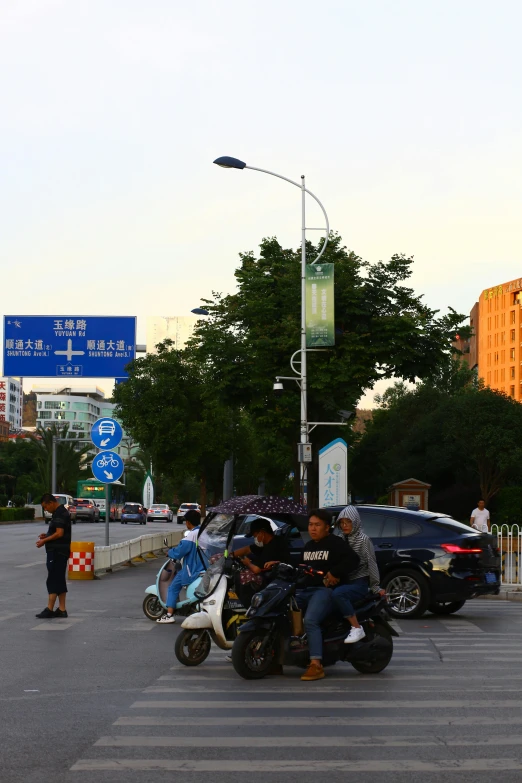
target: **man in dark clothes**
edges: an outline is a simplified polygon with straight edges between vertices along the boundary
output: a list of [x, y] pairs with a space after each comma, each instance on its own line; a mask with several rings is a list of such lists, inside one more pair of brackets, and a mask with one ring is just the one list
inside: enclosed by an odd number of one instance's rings
[[303, 620], [307, 635], [310, 655], [310, 664], [306, 672], [302, 675], [301, 679], [307, 681], [322, 679], [325, 675], [322, 660], [323, 645], [321, 624], [334, 609], [331, 587], [348, 583], [350, 574], [359, 564], [359, 558], [347, 542], [331, 533], [332, 516], [328, 511], [318, 509], [310, 512], [308, 530], [310, 537], [303, 550], [302, 564], [322, 573], [308, 575], [302, 582], [302, 589], [298, 589], [296, 595], [297, 603], [304, 612]]
[[257, 579], [241, 583], [239, 578], [236, 587], [240, 599], [244, 606], [248, 608], [251, 602], [252, 596], [266, 585], [266, 579], [262, 577], [266, 570], [276, 563], [282, 562], [290, 563], [290, 551], [286, 539], [280, 535], [275, 535], [269, 519], [257, 518], [250, 525], [250, 535], [254, 537], [254, 542], [251, 546], [247, 546], [232, 552], [232, 557], [238, 558]]
[[[48, 604], [46, 608], [35, 617], [43, 618], [67, 617], [66, 604], [66, 595], [67, 591], [66, 578], [67, 567], [70, 554], [71, 534], [71, 521], [69, 513], [65, 507], [59, 503], [51, 493], [45, 493], [42, 497], [41, 502], [42, 508], [52, 515], [47, 533], [41, 533], [36, 543], [37, 549], [45, 545], [46, 551], [48, 576], [47, 580]], [[57, 597], [59, 602], [59, 609], [53, 610]]]

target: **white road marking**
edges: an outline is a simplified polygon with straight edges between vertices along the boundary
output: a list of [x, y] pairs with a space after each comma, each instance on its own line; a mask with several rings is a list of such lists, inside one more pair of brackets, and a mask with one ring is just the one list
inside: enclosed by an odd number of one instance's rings
[[40, 560], [34, 562], [22, 564], [13, 567], [17, 568], [27, 568], [39, 565], [46, 565], [45, 561]]
[[[213, 718], [205, 717], [197, 718], [197, 726], [249, 726], [335, 726], [414, 726], [418, 725], [458, 727], [465, 726], [485, 726], [490, 728], [492, 721], [490, 717], [477, 716], [446, 718], [429, 718], [418, 716], [411, 718], [403, 718], [394, 716], [387, 718], [379, 716], [347, 718], [343, 716], [327, 717], [318, 716], [309, 718], [301, 717], [285, 717], [271, 716], [265, 717], [219, 717]], [[187, 726], [187, 719], [183, 718], [167, 716], [154, 717], [150, 716], [125, 716], [117, 719], [113, 725], [122, 726], [148, 726], [152, 727]], [[494, 721], [495, 725], [522, 725], [522, 718], [514, 718], [502, 719], [495, 717]]]
[[[495, 700], [491, 699], [481, 700], [465, 699], [431, 700], [421, 699], [413, 701], [400, 700], [396, 698], [392, 700], [370, 700], [358, 701], [354, 700], [342, 701], [335, 701], [319, 699], [315, 701], [295, 700], [273, 701], [269, 700], [219, 701], [206, 700], [201, 702], [172, 700], [151, 700], [137, 701], [132, 704], [130, 708], [145, 709], [200, 709], [204, 710], [215, 709], [231, 710], [236, 709], [285, 709], [289, 710], [316, 709], [320, 710], [331, 709], [396, 709], [400, 710], [409, 709], [493, 709], [522, 708], [522, 700]], [[316, 694], [320, 696], [320, 690]]]
[[11, 613], [6, 615], [0, 616], [0, 622], [1, 622], [20, 616], [21, 613]]
[[427, 772], [462, 771], [481, 772], [490, 771], [496, 774], [500, 771], [522, 771], [522, 760], [501, 758], [493, 759], [444, 759], [432, 761], [408, 760], [391, 760], [378, 761], [371, 759], [356, 761], [350, 759], [342, 760], [256, 760], [254, 764], [249, 758], [242, 760], [209, 760], [201, 761], [173, 758], [169, 759], [82, 759], [71, 767], [71, 771], [119, 771], [130, 770], [149, 771], [202, 772], [215, 773], [218, 768], [220, 773], [237, 772], [255, 777], [259, 774], [293, 772], [309, 773], [322, 772], [337, 772], [356, 773], [375, 772], [379, 773], [392, 772]]

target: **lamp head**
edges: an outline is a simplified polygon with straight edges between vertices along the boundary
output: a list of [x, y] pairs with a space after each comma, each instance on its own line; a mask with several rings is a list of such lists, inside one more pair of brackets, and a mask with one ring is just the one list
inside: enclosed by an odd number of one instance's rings
[[223, 156], [214, 160], [213, 163], [221, 167], [226, 168], [233, 168], [242, 170], [246, 167], [246, 163], [236, 158], [228, 156]]
[[209, 311], [203, 308], [198, 308], [191, 309], [191, 313], [198, 315], [208, 316], [209, 315]]
[[276, 380], [273, 385], [273, 391], [276, 396], [281, 396], [284, 392], [284, 387], [282, 382], [278, 380]]

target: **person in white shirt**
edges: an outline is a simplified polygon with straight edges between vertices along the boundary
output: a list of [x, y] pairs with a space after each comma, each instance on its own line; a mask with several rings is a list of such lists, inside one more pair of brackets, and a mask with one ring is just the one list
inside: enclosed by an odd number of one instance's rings
[[490, 513], [485, 507], [484, 501], [480, 500], [477, 507], [473, 511], [471, 515], [470, 522], [471, 526], [482, 532], [489, 532]]

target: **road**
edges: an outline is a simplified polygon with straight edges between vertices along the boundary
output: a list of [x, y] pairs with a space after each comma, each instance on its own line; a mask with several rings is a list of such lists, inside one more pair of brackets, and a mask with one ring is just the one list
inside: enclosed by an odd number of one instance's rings
[[520, 781], [522, 770], [522, 677], [519, 666], [522, 637], [522, 605], [514, 603], [479, 600], [469, 602], [459, 614], [445, 618], [428, 615], [421, 620], [401, 622], [393, 661], [382, 675], [362, 676], [347, 664], [334, 666], [322, 682], [301, 683], [298, 669], [288, 668], [283, 676], [250, 683], [239, 679], [220, 651], [216, 649], [202, 666], [190, 670], [176, 663], [172, 648], [179, 626], [159, 626], [147, 620], [140, 609], [145, 587], [152, 582], [159, 561], [112, 573], [95, 582], [73, 582], [69, 591], [70, 620], [38, 621], [33, 614], [45, 605], [44, 568], [21, 569], [4, 561], [1, 566], [0, 623], [0, 779], [5, 783], [157, 783], [177, 777], [185, 783], [200, 783], [202, 773], [212, 773], [212, 783], [253, 780], [295, 783], [338, 783], [355, 780], [417, 783], [423, 776], [434, 783], [490, 781], [492, 773], [502, 775], [503, 783]]

